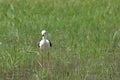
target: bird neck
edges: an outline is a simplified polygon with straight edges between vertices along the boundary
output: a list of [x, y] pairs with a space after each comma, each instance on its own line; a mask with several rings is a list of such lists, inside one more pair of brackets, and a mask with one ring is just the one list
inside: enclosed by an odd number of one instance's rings
[[41, 37], [43, 38], [41, 39], [46, 40], [46, 37], [44, 36]]

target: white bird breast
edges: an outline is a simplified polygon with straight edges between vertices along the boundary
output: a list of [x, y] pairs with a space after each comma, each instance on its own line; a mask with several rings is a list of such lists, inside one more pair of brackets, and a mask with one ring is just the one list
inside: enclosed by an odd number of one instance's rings
[[40, 49], [43, 51], [49, 50], [50, 48], [50, 42], [47, 40], [41, 40], [39, 44]]

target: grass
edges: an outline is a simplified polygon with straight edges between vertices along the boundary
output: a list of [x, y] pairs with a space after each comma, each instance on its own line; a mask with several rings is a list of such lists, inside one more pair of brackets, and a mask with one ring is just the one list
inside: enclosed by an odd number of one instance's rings
[[[41, 38], [41, 34], [40, 33], [43, 28], [47, 31], [47, 37], [52, 41], [53, 45], [51, 52], [50, 51], [51, 57], [51, 62], [52, 62], [50, 78], [52, 80], [119, 80], [120, 78], [120, 21], [120, 1], [118, 0], [61, 0], [29, 0], [0, 0], [0, 80], [46, 80], [48, 76], [46, 70], [42, 71], [39, 68], [39, 64], [38, 64], [40, 57], [36, 52], [39, 52], [39, 47], [38, 49], [37, 44]], [[45, 53], [45, 59], [47, 56]]]

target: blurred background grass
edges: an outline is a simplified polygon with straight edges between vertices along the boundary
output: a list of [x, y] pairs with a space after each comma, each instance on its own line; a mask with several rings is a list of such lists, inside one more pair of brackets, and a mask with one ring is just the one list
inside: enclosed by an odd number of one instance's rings
[[[40, 56], [35, 53], [40, 51], [37, 44], [41, 38], [41, 34], [40, 33], [42, 29], [46, 29], [48, 39], [50, 39], [53, 44], [52, 50], [50, 51], [51, 56], [51, 62], [52, 62], [50, 78], [52, 80], [119, 80], [120, 76], [120, 37], [120, 0], [45, 0], [47, 1], [41, 0], [0, 0], [0, 80], [47, 80], [47, 74], [46, 70], [42, 72], [39, 68], [39, 62]], [[48, 54], [45, 54], [46, 59]]]

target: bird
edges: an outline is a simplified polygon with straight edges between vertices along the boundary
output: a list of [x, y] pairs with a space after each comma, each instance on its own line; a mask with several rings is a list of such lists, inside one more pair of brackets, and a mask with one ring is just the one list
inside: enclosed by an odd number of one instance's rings
[[41, 51], [41, 66], [43, 70], [44, 68], [44, 53], [48, 53], [48, 72], [50, 72], [50, 54], [49, 53], [50, 49], [52, 46], [51, 42], [47, 39], [46, 38], [46, 30], [42, 30], [41, 32], [42, 38], [39, 43], [38, 45]]

